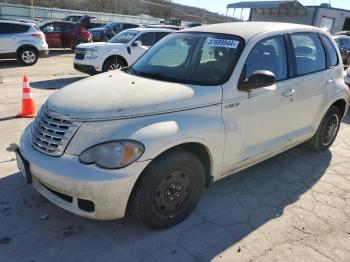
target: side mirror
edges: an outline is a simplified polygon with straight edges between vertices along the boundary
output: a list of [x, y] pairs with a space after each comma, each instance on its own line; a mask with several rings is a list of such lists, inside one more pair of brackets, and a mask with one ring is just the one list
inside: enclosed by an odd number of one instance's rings
[[263, 87], [267, 87], [275, 84], [277, 80], [273, 72], [265, 70], [258, 70], [253, 73], [248, 80], [243, 81], [239, 83], [239, 85], [238, 89], [242, 91], [248, 91], [252, 89], [262, 88]]
[[133, 42], [131, 46], [134, 47], [142, 46], [142, 42], [138, 40], [134, 42]]

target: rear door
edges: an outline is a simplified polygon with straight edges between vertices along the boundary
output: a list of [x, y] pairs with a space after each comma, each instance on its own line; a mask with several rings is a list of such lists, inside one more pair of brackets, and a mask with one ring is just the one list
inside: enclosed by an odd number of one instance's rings
[[49, 47], [51, 48], [55, 48], [62, 47], [62, 40], [61, 42], [62, 34], [62, 29], [60, 23], [54, 23], [56, 22], [52, 23], [51, 23], [44, 25], [41, 29], [44, 33], [46, 37], [46, 41]]
[[62, 46], [65, 47], [69, 48], [73, 47], [75, 42], [77, 29], [75, 24], [70, 24], [62, 23], [62, 39], [61, 37]]
[[30, 26], [26, 25], [19, 24], [13, 23], [0, 23], [0, 53], [15, 53], [17, 48], [17, 41], [20, 41], [23, 36], [22, 34], [26, 32], [30, 29]]
[[146, 32], [142, 34], [133, 42], [138, 41], [142, 42], [142, 45], [140, 46], [131, 46], [131, 63], [133, 63], [135, 61], [142, 55], [152, 46], [156, 43], [156, 36], [155, 32]]
[[290, 141], [307, 136], [314, 132], [314, 128], [313, 124], [316, 118], [318, 112], [322, 106], [322, 103], [324, 99], [325, 89], [332, 84], [327, 82], [329, 78], [329, 72], [325, 72], [327, 67], [327, 60], [325, 50], [318, 34], [313, 32], [302, 32], [300, 33], [294, 33], [290, 34], [291, 48], [294, 54], [295, 75], [294, 78], [295, 83], [291, 91], [293, 92], [292, 117], [290, 120], [291, 129], [288, 134], [288, 138]]

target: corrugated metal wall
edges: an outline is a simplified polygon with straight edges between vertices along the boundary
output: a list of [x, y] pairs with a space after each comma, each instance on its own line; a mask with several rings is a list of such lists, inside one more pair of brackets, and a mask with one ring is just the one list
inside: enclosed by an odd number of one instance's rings
[[36, 7], [32, 8], [29, 6], [0, 3], [0, 19], [16, 19], [20, 18], [33, 20], [47, 19], [52, 20], [57, 19], [61, 19], [68, 15], [83, 15], [87, 14], [91, 16], [95, 16], [97, 21], [106, 22], [114, 21], [117, 22], [126, 22], [142, 24], [157, 24], [163, 19], [156, 18], [152, 18], [140, 16], [133, 16], [105, 13], [91, 12], [71, 10], [50, 8]]

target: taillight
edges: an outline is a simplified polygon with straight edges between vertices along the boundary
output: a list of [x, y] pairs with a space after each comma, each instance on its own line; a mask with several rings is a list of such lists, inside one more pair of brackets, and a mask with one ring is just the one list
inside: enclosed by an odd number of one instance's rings
[[38, 32], [30, 34], [34, 37], [37, 37], [44, 40], [45, 39], [45, 35], [44, 34], [40, 32]]

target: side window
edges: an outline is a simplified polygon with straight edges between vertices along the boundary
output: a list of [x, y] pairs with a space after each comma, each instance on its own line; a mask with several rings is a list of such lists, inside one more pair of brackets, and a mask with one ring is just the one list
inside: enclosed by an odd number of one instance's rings
[[8, 23], [0, 23], [0, 34], [9, 34], [9, 30], [10, 24]]
[[171, 32], [156, 32], [156, 42], [157, 42], [170, 33]]
[[277, 36], [271, 37], [263, 40], [256, 44], [251, 51], [246, 61], [245, 66], [245, 72], [242, 73], [241, 79], [248, 79], [255, 71], [260, 70], [267, 70], [273, 72], [275, 75], [277, 80], [282, 80], [287, 78], [288, 72], [286, 50], [284, 42], [284, 38], [281, 34]]
[[143, 34], [135, 41], [141, 41], [143, 46], [152, 46], [154, 45], [156, 41], [155, 40], [155, 33], [153, 32], [148, 32]]
[[1, 23], [1, 27], [4, 27], [0, 29], [0, 34], [10, 34], [19, 33], [23, 33], [27, 32], [30, 28], [31, 27], [27, 25], [17, 24], [5, 23]]
[[337, 65], [338, 63], [338, 55], [336, 50], [333, 44], [330, 40], [329, 38], [324, 35], [321, 34], [321, 37], [323, 41], [328, 54], [329, 59], [328, 63], [328, 67], [332, 67]]
[[295, 33], [291, 35], [293, 45], [296, 58], [297, 72], [298, 75], [302, 75], [323, 70], [326, 69], [326, 58], [324, 49], [320, 40], [316, 33]]
[[134, 28], [139, 26], [132, 24], [131, 24], [124, 24], [124, 29], [129, 29]]
[[65, 33], [66, 32], [75, 32], [75, 25], [73, 25], [67, 24], [69, 25], [64, 25], [63, 29]]
[[61, 32], [61, 27], [57, 24], [49, 24], [44, 27], [42, 29], [43, 32], [52, 33], [59, 32], [57, 33]]

